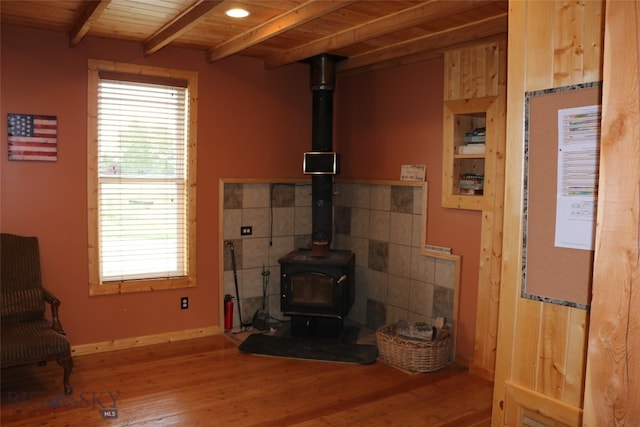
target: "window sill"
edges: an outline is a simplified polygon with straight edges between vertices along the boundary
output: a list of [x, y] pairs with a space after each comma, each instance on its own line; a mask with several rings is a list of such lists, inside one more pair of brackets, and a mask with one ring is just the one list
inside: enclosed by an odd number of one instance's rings
[[180, 277], [182, 278], [169, 279], [137, 280], [90, 284], [89, 291], [90, 296], [110, 295], [119, 294], [141, 292], [150, 292], [163, 290], [187, 288], [191, 288], [196, 286], [195, 278], [191, 277]]

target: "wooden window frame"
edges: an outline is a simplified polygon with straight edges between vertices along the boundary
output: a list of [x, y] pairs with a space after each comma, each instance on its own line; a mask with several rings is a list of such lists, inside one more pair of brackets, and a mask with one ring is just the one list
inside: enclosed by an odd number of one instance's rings
[[[109, 61], [89, 59], [88, 66], [88, 93], [87, 182], [89, 281], [89, 295], [92, 296], [195, 287], [196, 283], [196, 158], [196, 141], [198, 77], [197, 72], [131, 64]], [[100, 276], [99, 250], [100, 246], [99, 236], [98, 185], [97, 169], [98, 163], [98, 86], [101, 73], [108, 72], [148, 76], [152, 78], [175, 79], [186, 81], [189, 93], [188, 144], [188, 219], [188, 245], [187, 276], [178, 278], [127, 280], [105, 283], [101, 283]]]

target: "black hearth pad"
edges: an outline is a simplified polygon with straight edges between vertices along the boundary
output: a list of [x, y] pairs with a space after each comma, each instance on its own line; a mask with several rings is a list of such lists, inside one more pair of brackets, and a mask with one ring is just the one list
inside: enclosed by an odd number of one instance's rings
[[239, 350], [244, 353], [290, 358], [359, 364], [371, 364], [375, 362], [377, 357], [377, 347], [373, 345], [358, 344], [301, 338], [288, 337], [258, 334], [252, 334], [239, 346]]

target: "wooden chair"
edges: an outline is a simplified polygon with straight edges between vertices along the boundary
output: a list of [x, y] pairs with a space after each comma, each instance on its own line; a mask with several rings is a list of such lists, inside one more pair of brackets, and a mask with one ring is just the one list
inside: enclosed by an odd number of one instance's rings
[[[72, 388], [69, 383], [69, 377], [73, 367], [70, 346], [58, 316], [60, 302], [53, 294], [42, 287], [38, 241], [36, 237], [26, 237], [2, 233], [1, 238], [0, 255], [1, 281], [0, 285], [1, 293], [1, 368], [5, 368], [32, 363], [41, 363], [54, 358], [64, 369], [63, 383], [65, 395], [72, 394]], [[51, 306], [51, 320], [45, 319], [45, 302]]]

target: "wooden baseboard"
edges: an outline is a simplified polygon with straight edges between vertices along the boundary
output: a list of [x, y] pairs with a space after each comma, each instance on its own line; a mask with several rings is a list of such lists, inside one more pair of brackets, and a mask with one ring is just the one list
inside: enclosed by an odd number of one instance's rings
[[139, 347], [148, 345], [172, 342], [221, 334], [222, 332], [218, 326], [207, 327], [188, 330], [170, 332], [139, 337], [124, 338], [96, 343], [73, 346], [71, 350], [73, 356], [83, 355], [125, 349]]
[[488, 380], [493, 381], [495, 376], [495, 371], [486, 369], [486, 368], [477, 365], [473, 363], [472, 362], [469, 366], [469, 372]]
[[457, 354], [456, 354], [454, 360], [456, 363], [467, 368], [469, 368], [470, 364], [471, 364], [471, 360], [463, 357]]

